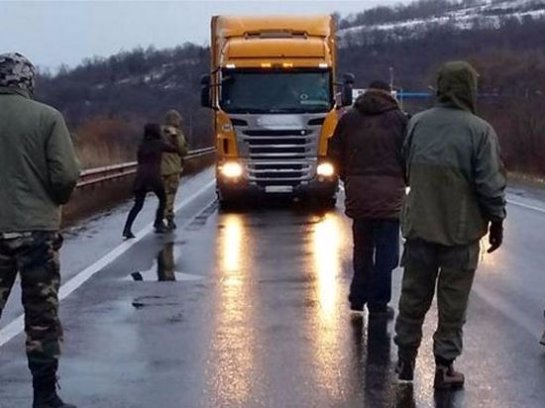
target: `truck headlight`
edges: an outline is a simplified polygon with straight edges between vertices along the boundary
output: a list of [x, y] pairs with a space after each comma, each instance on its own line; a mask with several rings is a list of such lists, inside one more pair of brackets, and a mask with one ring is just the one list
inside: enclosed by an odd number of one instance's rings
[[239, 163], [235, 162], [225, 162], [220, 168], [220, 172], [224, 177], [232, 179], [241, 177], [243, 173], [243, 169], [241, 165]]
[[331, 177], [335, 175], [335, 171], [334, 167], [331, 163], [327, 162], [326, 162], [319, 164], [317, 168], [317, 175], [323, 177]]

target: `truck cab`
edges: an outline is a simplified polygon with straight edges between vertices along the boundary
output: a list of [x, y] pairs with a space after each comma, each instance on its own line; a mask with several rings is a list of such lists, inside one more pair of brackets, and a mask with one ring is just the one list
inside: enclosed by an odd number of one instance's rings
[[334, 205], [338, 188], [338, 179], [333, 166], [326, 158], [329, 139], [333, 134], [338, 118], [336, 91], [336, 51], [334, 22], [330, 16], [308, 17], [236, 17], [214, 16], [211, 25], [211, 73], [203, 77], [202, 105], [214, 109], [214, 129], [216, 133], [217, 161], [216, 167], [218, 196], [221, 205], [244, 199], [249, 195], [280, 194], [320, 200], [325, 205]]

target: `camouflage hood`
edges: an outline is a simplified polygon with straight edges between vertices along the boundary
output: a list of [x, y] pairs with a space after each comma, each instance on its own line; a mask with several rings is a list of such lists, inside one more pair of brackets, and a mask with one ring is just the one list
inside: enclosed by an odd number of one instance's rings
[[164, 124], [167, 126], [172, 126], [177, 128], [181, 128], [182, 117], [181, 116], [179, 112], [173, 109], [167, 112], [164, 119]]
[[437, 79], [437, 95], [439, 104], [443, 106], [465, 110], [475, 114], [476, 106], [478, 75], [476, 71], [469, 63], [462, 61], [455, 61], [444, 64], [439, 71]]
[[6, 54], [0, 54], [0, 87], [25, 91], [30, 96], [34, 93], [35, 81], [35, 68], [31, 62], [24, 56], [18, 53], [8, 53]]

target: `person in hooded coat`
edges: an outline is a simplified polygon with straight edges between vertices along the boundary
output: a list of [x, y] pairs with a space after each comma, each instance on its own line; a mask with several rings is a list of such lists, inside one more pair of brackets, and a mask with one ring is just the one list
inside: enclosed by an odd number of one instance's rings
[[365, 93], [358, 98], [353, 107], [340, 119], [330, 143], [330, 156], [344, 184], [346, 193], [345, 207], [347, 216], [353, 219], [353, 240], [354, 244], [353, 261], [354, 274], [350, 288], [349, 300], [352, 310], [361, 312], [366, 304], [371, 315], [393, 318], [394, 310], [388, 305], [391, 300], [392, 272], [399, 264], [399, 219], [405, 192], [404, 165], [402, 155], [402, 148], [408, 120], [391, 93], [389, 85], [382, 81], [374, 81], [369, 86]]
[[398, 361], [396, 369], [401, 382], [413, 381], [415, 361], [422, 337], [422, 326], [437, 289], [438, 325], [433, 337], [436, 368], [434, 383], [436, 389], [463, 387], [465, 377], [453, 369], [453, 362], [462, 352], [462, 336], [469, 296], [478, 262], [481, 238], [489, 231], [490, 253], [501, 247], [503, 236], [503, 221], [506, 217], [505, 196], [506, 179], [496, 134], [491, 125], [475, 115], [478, 75], [471, 65], [461, 60], [445, 64], [439, 71], [437, 79], [437, 106], [411, 117], [404, 147], [410, 191], [404, 205], [402, 216], [402, 232], [406, 240], [402, 262], [404, 273], [394, 340], [398, 347]]
[[162, 156], [166, 152], [177, 152], [179, 148], [175, 140], [172, 144], [164, 141], [162, 137], [162, 130], [160, 125], [155, 123], [145, 124], [143, 139], [138, 149], [137, 158], [138, 166], [134, 186], [135, 201], [133, 206], [128, 215], [123, 232], [123, 237], [127, 239], [131, 239], [135, 237], [132, 231], [132, 226], [138, 214], [143, 207], [147, 193], [152, 192], [156, 195], [159, 201], [159, 205], [156, 212], [154, 226], [156, 233], [163, 233], [167, 231], [163, 221], [166, 204], [166, 196], [161, 173]]
[[20, 277], [21, 293], [25, 315], [26, 351], [33, 384], [33, 408], [76, 408], [63, 402], [56, 392], [58, 365], [63, 337], [63, 331], [59, 316], [59, 292], [61, 277], [59, 254], [63, 241], [60, 231], [61, 217], [61, 206], [67, 203], [78, 181], [80, 169], [69, 133], [62, 114], [55, 109], [34, 100], [35, 68], [29, 60], [19, 53], [0, 54], [0, 316], [18, 276]]
[[181, 129], [182, 119], [181, 115], [175, 110], [170, 110], [166, 113], [162, 129], [165, 142], [171, 144], [178, 146], [178, 151], [174, 152], [165, 152], [162, 157], [161, 172], [166, 195], [166, 201], [165, 216], [167, 223], [167, 228], [171, 230], [175, 229], [176, 225], [174, 221], [174, 206], [182, 172], [183, 172], [183, 159], [186, 155], [188, 150], [188, 145], [185, 137]]

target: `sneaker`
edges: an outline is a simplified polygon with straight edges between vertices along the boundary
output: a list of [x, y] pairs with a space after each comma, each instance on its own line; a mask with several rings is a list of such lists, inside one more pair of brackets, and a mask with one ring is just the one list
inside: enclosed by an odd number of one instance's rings
[[544, 330], [542, 337], [540, 341], [540, 344], [545, 346], [545, 332]]
[[414, 378], [414, 368], [415, 364], [413, 360], [400, 359], [397, 363], [396, 368], [395, 366], [395, 371], [398, 375], [398, 383], [412, 383]]
[[441, 365], [437, 365], [436, 368], [434, 383], [434, 389], [442, 389], [461, 388], [464, 386], [465, 378], [463, 374], [459, 372], [455, 371], [452, 364], [447, 366]]
[[378, 306], [380, 307], [373, 306], [369, 307], [369, 311], [370, 317], [381, 318], [385, 318], [389, 320], [394, 318], [395, 314], [395, 310], [391, 307], [387, 305], [383, 306]]
[[128, 239], [126, 240], [133, 239], [135, 238], [135, 235], [130, 231], [124, 231], [123, 234], [123, 238]]
[[171, 230], [175, 230], [177, 227], [176, 222], [175, 224], [174, 220], [170, 219], [168, 220], [167, 221], [167, 229]]
[[33, 408], [78, 408], [74, 405], [66, 403], [60, 399], [56, 394], [55, 396], [51, 398], [46, 401], [35, 401], [33, 404]]

